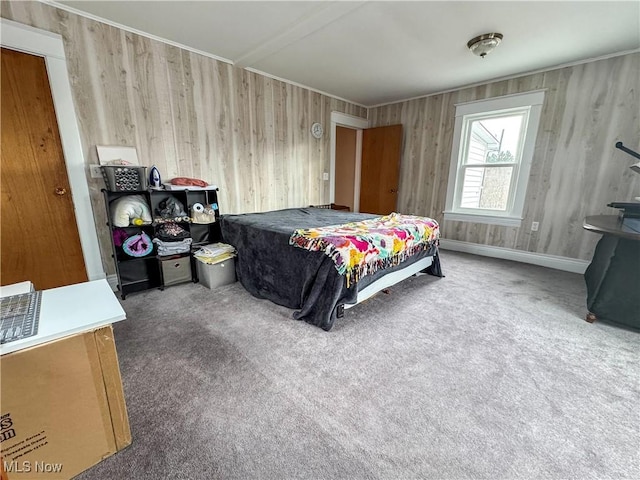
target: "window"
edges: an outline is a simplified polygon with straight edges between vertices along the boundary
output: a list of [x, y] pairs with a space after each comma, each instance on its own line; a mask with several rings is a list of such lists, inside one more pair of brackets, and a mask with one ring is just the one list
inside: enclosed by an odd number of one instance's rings
[[456, 105], [456, 117], [445, 213], [444, 219], [514, 226], [520, 226], [526, 190], [544, 95], [543, 90]]

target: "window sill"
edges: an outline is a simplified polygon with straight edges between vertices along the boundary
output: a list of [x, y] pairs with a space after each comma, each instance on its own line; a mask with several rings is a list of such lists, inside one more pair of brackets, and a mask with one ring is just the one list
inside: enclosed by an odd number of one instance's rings
[[518, 217], [492, 215], [472, 214], [453, 212], [448, 212], [444, 211], [444, 221], [454, 221], [489, 224], [521, 228], [522, 218]]

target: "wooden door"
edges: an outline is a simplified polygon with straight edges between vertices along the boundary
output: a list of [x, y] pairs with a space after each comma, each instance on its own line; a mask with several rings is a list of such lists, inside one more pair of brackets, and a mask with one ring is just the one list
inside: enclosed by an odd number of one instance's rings
[[1, 183], [0, 284], [5, 285], [30, 279], [39, 290], [87, 281], [87, 277], [58, 128], [44, 58], [1, 48]]
[[354, 211], [354, 207], [356, 150], [356, 140], [357, 130], [336, 125], [335, 169], [335, 204], [349, 207], [350, 211]]
[[363, 140], [361, 166], [360, 212], [386, 215], [396, 210], [397, 206], [398, 187], [402, 140], [402, 125], [394, 125], [363, 130]]

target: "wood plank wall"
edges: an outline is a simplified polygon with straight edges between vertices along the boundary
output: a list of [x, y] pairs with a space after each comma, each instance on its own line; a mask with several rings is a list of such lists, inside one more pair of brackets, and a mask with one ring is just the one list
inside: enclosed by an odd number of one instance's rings
[[[321, 122], [329, 132], [331, 111], [336, 111], [366, 118], [367, 112], [365, 108], [234, 67], [228, 64], [134, 34], [37, 2], [1, 2], [1, 17], [59, 34], [63, 37], [68, 67], [86, 163], [97, 163], [95, 145], [128, 145], [137, 147], [141, 163], [148, 166], [157, 165], [165, 181], [178, 175], [200, 178], [220, 187], [219, 200], [222, 213], [239, 213], [329, 203], [329, 184], [322, 179], [322, 172], [329, 172], [330, 152], [329, 134], [319, 140], [309, 135], [312, 123]], [[114, 272], [102, 195], [103, 181], [88, 178], [104, 266], [108, 274]]]
[[[596, 243], [600, 236], [583, 230], [582, 224], [584, 216], [600, 214], [616, 214], [617, 210], [605, 206], [612, 201], [629, 201], [640, 194], [640, 176], [627, 167], [636, 161], [631, 156], [613, 147], [618, 140], [633, 150], [640, 151], [640, 53], [616, 57], [422, 98], [369, 109], [369, 122], [372, 127], [402, 123], [404, 127], [404, 140], [398, 209], [404, 213], [424, 215], [443, 221], [454, 124], [455, 104], [540, 89], [547, 89], [530, 176], [521, 228], [448, 221], [442, 224], [443, 238], [579, 259], [590, 260]], [[531, 221], [540, 221], [539, 232], [530, 232]]]

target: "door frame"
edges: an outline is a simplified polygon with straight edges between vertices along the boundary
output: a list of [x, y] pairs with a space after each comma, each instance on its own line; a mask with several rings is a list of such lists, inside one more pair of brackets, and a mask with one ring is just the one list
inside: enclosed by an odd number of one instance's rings
[[81, 140], [66, 63], [63, 41], [60, 35], [2, 18], [0, 18], [1, 36], [0, 44], [4, 47], [44, 58], [49, 79], [67, 173], [72, 191], [72, 199], [88, 280], [94, 280], [106, 278], [102, 263], [86, 172]]
[[331, 113], [330, 150], [330, 180], [329, 203], [335, 203], [336, 145], [336, 127], [339, 126], [356, 129], [356, 150], [354, 188], [354, 211], [358, 213], [359, 207], [361, 168], [362, 138], [363, 134], [363, 129], [368, 128], [369, 124], [368, 120], [363, 118], [339, 112], [333, 111]]

